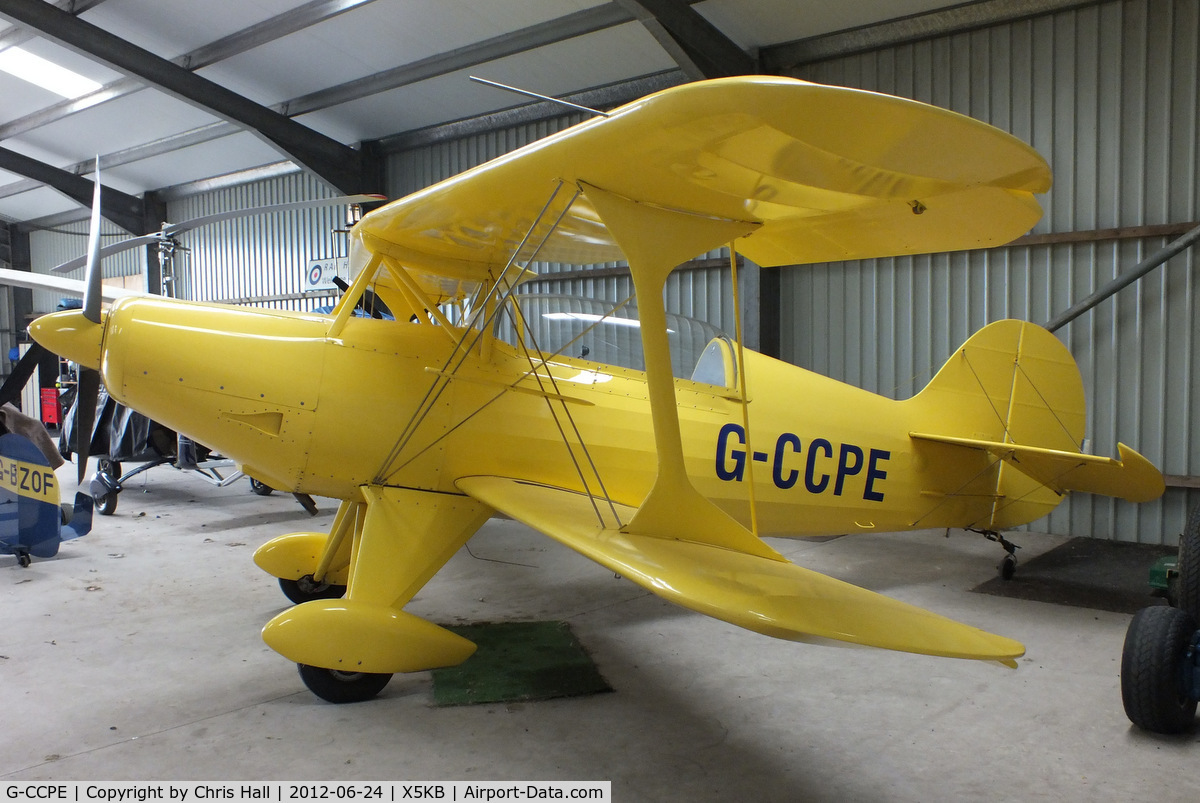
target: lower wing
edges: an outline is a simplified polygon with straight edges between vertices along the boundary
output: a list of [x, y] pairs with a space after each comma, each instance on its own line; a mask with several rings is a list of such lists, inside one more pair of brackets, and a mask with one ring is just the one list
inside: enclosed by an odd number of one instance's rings
[[[1021, 644], [787, 562], [702, 543], [626, 533], [599, 525], [590, 498], [573, 491], [501, 477], [480, 476], [460, 479], [457, 484], [461, 491], [570, 547], [658, 595], [684, 607], [769, 636], [794, 641], [834, 641], [928, 655], [998, 661], [1012, 667], [1025, 650]], [[631, 520], [635, 509], [617, 505], [623, 520]]]

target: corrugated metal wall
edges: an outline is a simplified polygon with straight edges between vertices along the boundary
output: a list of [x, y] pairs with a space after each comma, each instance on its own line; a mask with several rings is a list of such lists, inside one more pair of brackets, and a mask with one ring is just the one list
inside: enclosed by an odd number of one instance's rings
[[[89, 222], [84, 220], [49, 229], [37, 230], [30, 232], [30, 254], [33, 273], [47, 273], [54, 267], [85, 254], [87, 250]], [[131, 277], [127, 280], [139, 288], [144, 287], [135, 278], [144, 274], [144, 249], [132, 249], [104, 260], [104, 274], [106, 278]], [[34, 290], [33, 295], [33, 309], [36, 313], [53, 311], [59, 303], [60, 295], [48, 291]], [[130, 236], [125, 231], [103, 219], [101, 225], [101, 245], [108, 245]], [[82, 267], [61, 276], [82, 280], [85, 274]]]
[[[1200, 157], [1200, 5], [1193, 0], [1133, 0], [1105, 3], [1030, 20], [839, 59], [802, 69], [796, 77], [902, 95], [959, 111], [994, 124], [1031, 143], [1052, 163], [1056, 187], [1042, 199], [1047, 214], [1034, 232], [1047, 234], [1198, 221], [1200, 198], [1197, 170]], [[1163, 245], [1164, 237], [1145, 237], [1084, 243], [1031, 246], [952, 255], [868, 261], [787, 269], [782, 276], [781, 351], [785, 359], [889, 396], [905, 398], [917, 390], [968, 335], [989, 321], [1010, 317], [1044, 323]], [[1118, 439], [1140, 450], [1170, 475], [1200, 475], [1200, 327], [1196, 327], [1197, 256], [1180, 256], [1058, 332], [1080, 364], [1091, 412], [1088, 433], [1096, 452], [1115, 456]], [[1200, 493], [1174, 488], [1159, 502], [1139, 506], [1079, 493], [1031, 529], [1148, 543], [1175, 543], [1189, 505], [1200, 504]]]
[[[241, 300], [252, 305], [291, 309], [311, 309], [335, 298], [302, 293], [305, 269], [309, 261], [346, 255], [346, 237], [333, 231], [345, 228], [345, 207], [331, 207], [250, 216], [211, 224], [179, 235], [182, 248], [175, 257], [176, 297], [197, 300]], [[285, 175], [184, 197], [168, 203], [168, 219], [175, 223], [225, 211], [337, 196], [322, 182], [300, 171]], [[42, 272], [86, 252], [87, 220], [31, 233], [31, 254], [34, 272]], [[103, 271], [106, 279], [145, 276], [145, 249], [134, 249], [105, 259]], [[39, 312], [53, 311], [59, 299], [54, 293], [34, 291], [34, 309]], [[130, 236], [103, 220], [104, 244]], [[83, 279], [82, 267], [66, 276]], [[138, 289], [145, 289], [144, 277], [137, 283]]]
[[[302, 293], [307, 262], [346, 255], [346, 236], [334, 232], [345, 227], [345, 207], [328, 207], [249, 216], [202, 227], [180, 235], [181, 244], [188, 249], [176, 259], [177, 297], [198, 300], [238, 300], [257, 306], [307, 310], [331, 302], [334, 297]], [[230, 188], [215, 190], [168, 202], [168, 211], [171, 221], [188, 220], [223, 211], [333, 197], [337, 195], [327, 185], [305, 173], [298, 172]]]

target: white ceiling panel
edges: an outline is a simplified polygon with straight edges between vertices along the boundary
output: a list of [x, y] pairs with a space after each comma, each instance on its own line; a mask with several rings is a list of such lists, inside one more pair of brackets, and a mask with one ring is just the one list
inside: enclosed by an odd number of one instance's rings
[[593, 2], [477, 3], [447, 3], [442, 0], [413, 0], [401, 3], [377, 0], [358, 9], [238, 55], [200, 71], [206, 77], [267, 105], [274, 104], [430, 57], [550, 20], [567, 13], [598, 4]]
[[[144, 90], [86, 110], [21, 135], [17, 140], [60, 154], [68, 161], [75, 162], [141, 145], [218, 121], [216, 117], [193, 106], [152, 89]], [[159, 185], [151, 184], [138, 191], [154, 189]]]
[[469, 80], [471, 75], [550, 96], [564, 95], [621, 80], [631, 75], [657, 73], [675, 66], [640, 24], [629, 23], [599, 33], [551, 45], [358, 100], [300, 118], [307, 126], [344, 140], [371, 139], [509, 108], [527, 102], [522, 96]]
[[0, 197], [0, 215], [10, 220], [33, 220], [79, 209], [77, 204], [56, 191], [47, 187], [39, 187], [38, 189], [6, 197]]
[[294, 0], [106, 0], [81, 14], [81, 18], [119, 37], [164, 58], [172, 59], [303, 4]]
[[[681, 68], [668, 49], [643, 22], [633, 21], [627, 5], [603, 0], [99, 0], [79, 18], [119, 38], [164, 60], [190, 54], [201, 66], [197, 74], [255, 104], [242, 116], [242, 129], [278, 127], [281, 119], [267, 111], [292, 100], [296, 126], [288, 126], [292, 160], [313, 163], [312, 154], [333, 153], [324, 166], [327, 182], [352, 184], [355, 178], [338, 168], [362, 142], [526, 104], [528, 99], [468, 81], [471, 74], [549, 95], [569, 94]], [[153, 88], [119, 94], [96, 106], [69, 102], [0, 72], [0, 145], [58, 168], [70, 168], [98, 154], [104, 157], [106, 182], [131, 195], [236, 173], [290, 158], [249, 132], [198, 143], [191, 133], [227, 116], [237, 99], [221, 100], [222, 91], [202, 90], [188, 103]], [[771, 46], [962, 4], [960, 0], [857, 0], [835, 4], [821, 0], [701, 0], [690, 8], [751, 56]], [[100, 83], [137, 88], [146, 81], [122, 72], [163, 75], [153, 63], [117, 68], [54, 42], [56, 34], [71, 29], [64, 17], [56, 30], [39, 31], [0, 21], [0, 48], [16, 43]], [[26, 192], [20, 164], [0, 153], [0, 217], [21, 222], [63, 210], [56, 192]], [[1063, 0], [1027, 0], [1021, 6], [1030, 14]], [[440, 72], [415, 74], [411, 68], [440, 59]], [[978, 8], [1004, 6], [1004, 0], [983, 0]], [[196, 107], [233, 103], [221, 112]], [[313, 93], [322, 93], [315, 107], [307, 105]]]
[[151, 184], [159, 189], [281, 161], [279, 153], [255, 135], [247, 131], [185, 148], [181, 150], [128, 164], [110, 168], [105, 171], [105, 184], [110, 176], [124, 179], [135, 185], [146, 186]]

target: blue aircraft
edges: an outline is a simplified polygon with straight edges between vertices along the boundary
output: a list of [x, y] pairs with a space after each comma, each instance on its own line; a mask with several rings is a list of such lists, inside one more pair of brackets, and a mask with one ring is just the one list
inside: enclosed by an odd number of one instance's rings
[[41, 422], [22, 414], [12, 404], [45, 352], [36, 343], [16, 365], [12, 374], [0, 388], [0, 554], [13, 554], [21, 567], [29, 567], [33, 557], [48, 558], [56, 555], [61, 542], [86, 535], [91, 529], [93, 501], [89, 494], [77, 492], [73, 507], [60, 506], [60, 491], [55, 469], [63, 461]]

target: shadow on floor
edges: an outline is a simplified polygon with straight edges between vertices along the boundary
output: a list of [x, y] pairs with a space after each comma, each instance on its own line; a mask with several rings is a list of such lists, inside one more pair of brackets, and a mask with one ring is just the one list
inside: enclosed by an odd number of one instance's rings
[[1173, 547], [1104, 541], [1080, 536], [1020, 565], [1014, 577], [1006, 581], [997, 576], [971, 590], [977, 593], [1130, 614], [1161, 601], [1152, 596], [1148, 580], [1151, 567], [1162, 556], [1176, 553]]

